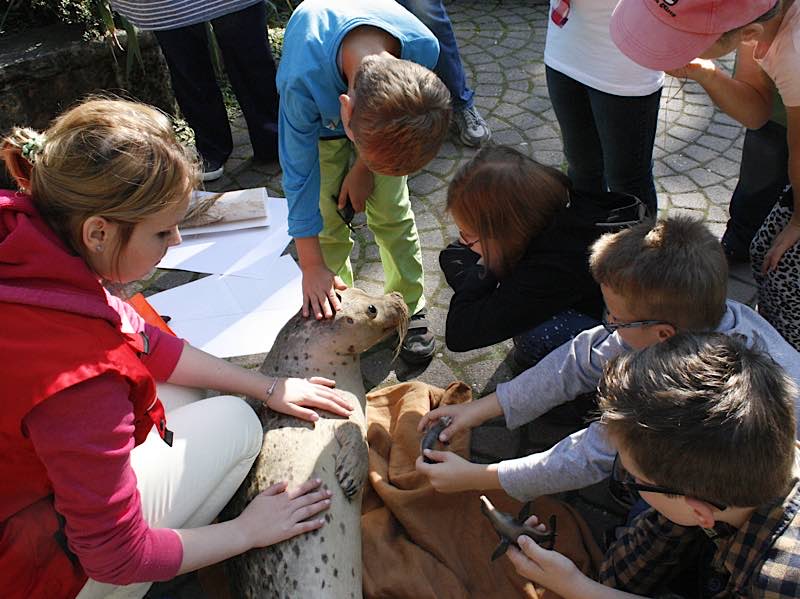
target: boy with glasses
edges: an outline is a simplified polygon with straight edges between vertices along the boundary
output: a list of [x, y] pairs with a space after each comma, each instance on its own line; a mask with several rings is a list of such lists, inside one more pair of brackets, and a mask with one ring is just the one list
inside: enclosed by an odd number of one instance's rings
[[[653, 224], [645, 223], [602, 237], [593, 245], [590, 260], [591, 273], [600, 285], [606, 307], [605, 323], [583, 332], [542, 359], [539, 363], [507, 383], [500, 383], [494, 393], [467, 404], [437, 408], [421, 419], [420, 430], [444, 415], [454, 419], [439, 437], [444, 442], [459, 430], [475, 427], [491, 418], [503, 415], [510, 429], [524, 425], [556, 407], [596, 390], [607, 361], [626, 351], [640, 349], [666, 340], [680, 332], [717, 332], [743, 335], [750, 345], [759, 344], [796, 381], [800, 382], [800, 356], [755, 310], [726, 298], [727, 262], [719, 242], [702, 222], [685, 217], [670, 217]], [[543, 495], [581, 488], [601, 481], [610, 475], [616, 450], [601, 422], [594, 422], [543, 452], [488, 465], [471, 463], [450, 452], [431, 451], [428, 457], [438, 463], [425, 464], [420, 457], [416, 468], [428, 476], [436, 489], [446, 493], [468, 489], [500, 489], [523, 502]]]
[[665, 342], [611, 360], [598, 390], [602, 419], [612, 441], [618, 448], [619, 483], [639, 492], [650, 507], [619, 531], [600, 568], [599, 584], [582, 575], [568, 558], [540, 547], [527, 537], [519, 537], [520, 551], [512, 547], [509, 556], [518, 571], [566, 599], [645, 596], [787, 598], [800, 596], [800, 486], [795, 439], [795, 385], [769, 356], [738, 335], [706, 334], [678, 334]]

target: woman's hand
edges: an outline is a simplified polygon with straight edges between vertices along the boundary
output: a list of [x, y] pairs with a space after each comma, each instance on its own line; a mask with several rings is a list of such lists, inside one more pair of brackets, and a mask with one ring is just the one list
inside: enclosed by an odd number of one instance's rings
[[431, 484], [436, 491], [444, 493], [450, 493], [467, 490], [483, 490], [500, 488], [499, 480], [496, 469], [496, 465], [474, 464], [452, 452], [425, 449], [424, 455], [435, 462], [434, 464], [425, 463], [421, 455], [417, 460], [415, 466], [417, 471], [427, 476]]
[[288, 483], [284, 481], [271, 486], [255, 497], [236, 520], [240, 532], [247, 539], [246, 543], [250, 548], [263, 547], [277, 543], [295, 536], [318, 529], [325, 523], [323, 518], [310, 519], [329, 507], [331, 502], [332, 491], [320, 489], [321, 480], [315, 479], [305, 482], [291, 490], [287, 489]]
[[766, 254], [761, 267], [762, 274], [766, 274], [776, 269], [780, 260], [785, 252], [800, 240], [800, 215], [794, 214], [790, 220], [780, 233], [774, 239], [770, 248]]
[[308, 379], [294, 378], [279, 378], [271, 395], [266, 401], [266, 405], [273, 410], [312, 422], [318, 420], [319, 416], [312, 408], [321, 409], [336, 415], [349, 418], [354, 407], [348, 399], [335, 389], [335, 381], [322, 377], [312, 377]]

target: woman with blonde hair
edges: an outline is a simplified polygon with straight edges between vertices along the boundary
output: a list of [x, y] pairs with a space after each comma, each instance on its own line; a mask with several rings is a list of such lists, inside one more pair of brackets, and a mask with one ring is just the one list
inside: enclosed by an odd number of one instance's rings
[[152, 108], [127, 101], [93, 99], [65, 112], [43, 133], [17, 128], [2, 143], [2, 158], [21, 191], [0, 193], [0, 377], [3, 381], [3, 407], [0, 428], [0, 584], [4, 597], [142, 597], [151, 584], [323, 526], [317, 514], [328, 506], [330, 494], [314, 479], [291, 489], [281, 481], [254, 499], [239, 517], [229, 522], [210, 524], [240, 484], [261, 449], [262, 429], [254, 411], [240, 398], [229, 396], [181, 402], [156, 387], [156, 381], [201, 388], [213, 388], [261, 399], [272, 409], [314, 421], [318, 407], [347, 417], [350, 410], [328, 379], [275, 379], [222, 361], [148, 325], [125, 303], [105, 292], [101, 281], [127, 282], [145, 277], [180, 238], [177, 228], [199, 177], [197, 160], [175, 141], [168, 118]]
[[465, 351], [494, 344], [513, 337], [516, 347], [514, 358], [518, 367], [528, 367], [582, 330], [599, 324], [603, 306], [601, 294], [588, 269], [589, 246], [602, 234], [641, 221], [645, 208], [634, 196], [618, 193], [589, 194], [572, 191], [569, 179], [558, 170], [541, 164], [508, 146], [483, 147], [455, 176], [448, 189], [447, 207], [459, 230], [459, 239], [440, 253], [440, 264], [448, 283], [453, 289], [446, 323], [446, 345], [453, 351]]

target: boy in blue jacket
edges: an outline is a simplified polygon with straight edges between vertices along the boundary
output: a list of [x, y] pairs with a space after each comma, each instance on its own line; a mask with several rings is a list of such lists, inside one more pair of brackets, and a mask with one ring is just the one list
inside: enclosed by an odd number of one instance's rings
[[294, 236], [303, 277], [303, 315], [330, 319], [340, 306], [336, 291], [354, 282], [349, 256], [353, 246], [349, 231], [348, 204], [356, 213], [364, 211], [379, 248], [385, 276], [385, 290], [401, 292], [412, 316], [400, 355], [410, 362], [424, 362], [434, 354], [434, 340], [425, 321], [421, 248], [407, 189], [407, 175], [421, 168], [435, 156], [448, 129], [451, 114], [450, 95], [443, 83], [430, 70], [437, 62], [439, 47], [436, 38], [421, 22], [393, 0], [345, 0], [334, 3], [317, 0], [306, 0], [295, 10], [287, 26], [277, 82], [281, 100], [279, 114], [279, 152], [285, 193], [289, 204], [289, 234]]

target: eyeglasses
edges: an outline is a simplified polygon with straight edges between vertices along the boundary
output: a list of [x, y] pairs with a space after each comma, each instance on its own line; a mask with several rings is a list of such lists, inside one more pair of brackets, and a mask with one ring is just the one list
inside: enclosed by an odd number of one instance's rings
[[[612, 472], [609, 484], [612, 495], [618, 498], [621, 494], [619, 489], [624, 489], [636, 499], [641, 499], [640, 492], [645, 492], [656, 493], [675, 496], [686, 496], [684, 492], [671, 488], [641, 483], [636, 482], [633, 476], [624, 468], [618, 454], [616, 454], [612, 468]], [[700, 498], [695, 498], [709, 504], [723, 512], [728, 506], [724, 504], [706, 499]]]
[[643, 320], [628, 322], [610, 322], [608, 309], [604, 307], [602, 318], [602, 325], [609, 334], [612, 334], [619, 329], [634, 328], [640, 328], [660, 324], [665, 324], [675, 327], [672, 323], [662, 320]]
[[467, 242], [466, 240], [468, 236], [460, 229], [458, 230], [459, 236], [459, 242], [464, 248], [471, 249], [475, 245], [480, 242], [480, 238], [475, 238], [472, 242]]

